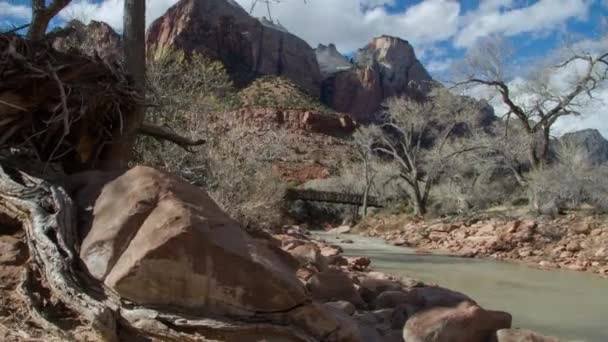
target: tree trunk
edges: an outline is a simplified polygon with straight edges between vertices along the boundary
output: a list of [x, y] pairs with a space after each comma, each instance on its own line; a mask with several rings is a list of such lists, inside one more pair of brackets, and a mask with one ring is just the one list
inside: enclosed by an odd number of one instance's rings
[[32, 20], [29, 28], [27, 37], [31, 40], [40, 40], [44, 38], [49, 23], [52, 17], [46, 10], [34, 10], [32, 16]]
[[[145, 0], [125, 0], [123, 22], [124, 30], [123, 35], [125, 59], [125, 67], [127, 71], [132, 77], [138, 93], [143, 101], [145, 98], [145, 73], [146, 69], [145, 62]], [[114, 131], [115, 142], [111, 149], [107, 159], [103, 167], [107, 169], [126, 167], [132, 156], [137, 134], [144, 121], [145, 113], [144, 107], [140, 106], [132, 113], [124, 117], [124, 126]]]
[[427, 211], [426, 204], [426, 196], [422, 196], [420, 189], [419, 182], [415, 181], [413, 192], [414, 192], [414, 204], [415, 214], [421, 216], [422, 216], [426, 215]]
[[367, 205], [368, 201], [369, 191], [371, 185], [370, 182], [368, 162], [367, 160], [364, 160], [365, 176], [365, 187], [363, 197], [363, 204], [362, 202], [363, 208], [363, 217], [365, 218], [367, 215]]

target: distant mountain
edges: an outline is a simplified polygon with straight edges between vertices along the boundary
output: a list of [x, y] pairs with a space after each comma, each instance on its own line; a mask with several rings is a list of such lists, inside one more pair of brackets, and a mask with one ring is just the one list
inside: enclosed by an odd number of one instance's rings
[[591, 163], [596, 165], [608, 162], [608, 140], [605, 139], [597, 129], [587, 129], [565, 134], [559, 139], [561, 142], [580, 149], [587, 152]]
[[346, 68], [346, 58], [341, 59], [338, 52], [331, 48], [317, 49], [317, 60], [320, 66], [324, 77], [321, 94], [323, 102], [338, 111], [351, 113], [358, 120], [364, 122], [371, 120], [373, 114], [379, 110], [383, 101], [389, 97], [398, 96], [406, 96], [417, 97], [427, 92], [435, 82], [417, 58], [413, 48], [408, 42], [402, 39], [385, 35], [374, 39], [366, 46], [358, 51], [350, 68]]

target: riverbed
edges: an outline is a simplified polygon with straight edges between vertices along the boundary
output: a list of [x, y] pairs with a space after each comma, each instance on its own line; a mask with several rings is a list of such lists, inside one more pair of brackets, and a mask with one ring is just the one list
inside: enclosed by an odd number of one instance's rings
[[[608, 342], [608, 280], [580, 272], [557, 270], [548, 271], [531, 268], [527, 266], [486, 259], [462, 258], [438, 254], [423, 255], [415, 254], [413, 249], [388, 245], [381, 239], [349, 235], [338, 236], [325, 233], [315, 233], [316, 236], [343, 247], [346, 256], [366, 256], [372, 259], [372, 269], [399, 276], [409, 276], [427, 283], [434, 283], [444, 287], [464, 293], [474, 299], [484, 308], [509, 312], [513, 315], [513, 327], [525, 328], [571, 341]], [[338, 243], [344, 239], [354, 240], [352, 244]]]

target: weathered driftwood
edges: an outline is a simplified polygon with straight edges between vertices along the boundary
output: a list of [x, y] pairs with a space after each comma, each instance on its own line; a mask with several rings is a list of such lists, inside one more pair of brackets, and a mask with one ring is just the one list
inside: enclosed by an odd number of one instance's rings
[[270, 317], [256, 317], [254, 323], [221, 318], [198, 317], [180, 313], [170, 308], [163, 310], [142, 307], [122, 300], [113, 292], [81, 272], [78, 265], [78, 244], [74, 206], [70, 197], [61, 187], [42, 179], [31, 176], [17, 169], [8, 166], [0, 159], [0, 213], [20, 222], [25, 231], [31, 257], [28, 263], [26, 275], [22, 281], [21, 292], [30, 309], [36, 323], [59, 338], [73, 339], [69, 331], [65, 331], [55, 324], [37, 304], [36, 291], [41, 288], [48, 290], [53, 298], [58, 300], [78, 318], [87, 322], [104, 341], [118, 341], [117, 330], [118, 326], [140, 336], [152, 337], [164, 341], [206, 341], [209, 336], [222, 340], [226, 337], [254, 332], [288, 336], [294, 340], [309, 341], [315, 340], [299, 330], [286, 324], [282, 319]]

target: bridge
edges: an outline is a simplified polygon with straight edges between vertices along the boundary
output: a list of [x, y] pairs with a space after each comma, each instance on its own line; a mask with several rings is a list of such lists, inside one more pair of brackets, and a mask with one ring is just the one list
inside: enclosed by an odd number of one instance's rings
[[[299, 200], [331, 203], [363, 206], [363, 195], [334, 192], [321, 191], [305, 189], [292, 189], [287, 190], [285, 198], [292, 201]], [[384, 206], [378, 198], [373, 196], [368, 196], [367, 201], [367, 207], [376, 207], [380, 208]]]

